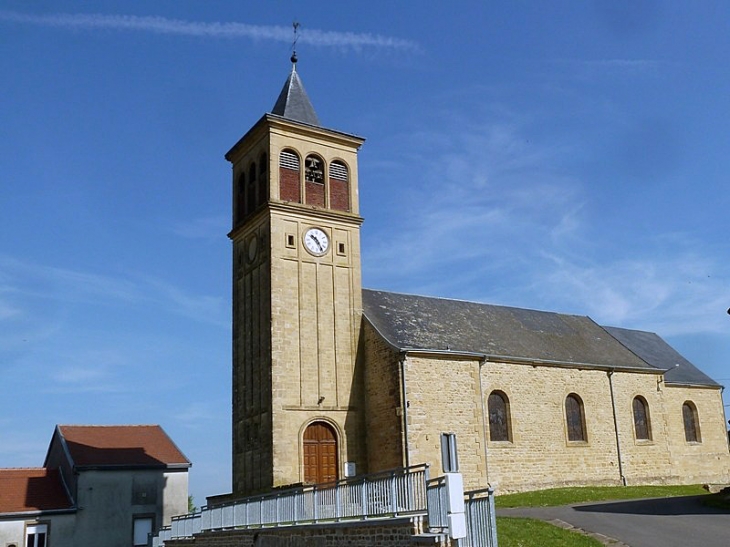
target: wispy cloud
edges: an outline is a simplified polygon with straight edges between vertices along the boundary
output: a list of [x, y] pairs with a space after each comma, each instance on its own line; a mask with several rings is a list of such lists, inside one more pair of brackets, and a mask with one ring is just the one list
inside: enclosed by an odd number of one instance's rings
[[390, 215], [387, 238], [364, 227], [364, 282], [379, 288], [478, 300], [494, 303], [588, 315], [602, 324], [652, 330], [667, 336], [694, 333], [717, 333], [726, 328], [724, 312], [730, 299], [730, 280], [702, 242], [683, 235], [640, 230], [619, 234], [607, 232], [595, 213], [601, 210], [590, 175], [572, 166], [571, 159], [581, 157], [580, 143], [569, 144], [557, 131], [551, 142], [530, 140], [536, 122], [525, 112], [514, 115], [496, 108], [467, 120], [454, 111], [440, 119], [429, 118], [432, 127], [402, 135], [398, 150], [409, 150], [408, 173], [382, 173], [383, 177], [414, 182], [415, 186], [389, 187], [394, 202], [415, 204]]
[[168, 312], [211, 324], [228, 326], [228, 317], [223, 299], [215, 296], [192, 294], [162, 279], [131, 274], [115, 276], [40, 265], [0, 255], [0, 320], [33, 323], [31, 310], [41, 313], [48, 308], [48, 302], [59, 302], [75, 304], [116, 305], [127, 307], [138, 305], [146, 307], [153, 304]]
[[[12, 11], [0, 10], [0, 20], [51, 27], [88, 30], [107, 29], [123, 31], [139, 31], [159, 34], [222, 38], [244, 38], [254, 40], [268, 40], [280, 42], [291, 42], [293, 37], [291, 27], [277, 26], [254, 25], [232, 22], [231, 23], [190, 21], [149, 16], [91, 14], [57, 14], [35, 15]], [[343, 32], [327, 31], [302, 27], [298, 41], [320, 47], [346, 48], [355, 50], [370, 49], [391, 49], [416, 52], [421, 48], [418, 44], [409, 40], [367, 33]]]

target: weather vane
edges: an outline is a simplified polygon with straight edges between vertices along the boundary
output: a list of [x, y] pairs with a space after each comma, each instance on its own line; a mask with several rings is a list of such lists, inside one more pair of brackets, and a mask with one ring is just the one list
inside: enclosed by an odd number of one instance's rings
[[298, 40], [299, 36], [298, 30], [300, 26], [300, 23], [294, 20], [293, 25], [293, 29], [294, 39], [291, 47], [292, 51], [291, 62], [296, 63], [297, 62], [296, 49], [296, 44]]

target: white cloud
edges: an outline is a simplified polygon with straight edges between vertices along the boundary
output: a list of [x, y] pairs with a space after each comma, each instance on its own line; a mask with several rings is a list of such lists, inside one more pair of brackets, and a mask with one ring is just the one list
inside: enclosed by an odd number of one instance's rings
[[[269, 40], [289, 43], [293, 41], [292, 27], [253, 25], [231, 22], [193, 22], [161, 17], [125, 15], [81, 14], [58, 14], [34, 15], [5, 10], [0, 12], [0, 20], [11, 22], [72, 29], [108, 29], [203, 37], [226, 38], [246, 38], [254, 40]], [[337, 32], [303, 28], [299, 38], [300, 42], [322, 47], [350, 48], [356, 50], [368, 48], [405, 50], [414, 52], [419, 50], [418, 44], [409, 40], [365, 33]]]
[[[515, 116], [503, 109], [491, 108], [466, 120], [456, 112], [444, 116], [445, 120], [427, 118], [431, 128], [403, 134], [399, 149], [409, 150], [408, 174], [389, 173], [386, 177], [413, 182], [404, 189], [389, 187], [395, 202], [413, 204], [392, 216], [389, 224], [375, 233], [366, 225], [363, 248], [366, 286], [587, 315], [602, 324], [655, 331], [663, 335], [728, 332], [725, 311], [730, 301], [730, 280], [713, 258], [713, 251], [687, 234], [624, 230], [622, 234], [605, 230], [606, 219], [596, 215], [603, 209], [584, 170], [572, 168], [571, 159], [580, 157], [580, 144], [564, 145], [558, 133], [550, 143], [529, 142], [533, 122], [525, 111]], [[636, 222], [626, 217], [626, 226]]]

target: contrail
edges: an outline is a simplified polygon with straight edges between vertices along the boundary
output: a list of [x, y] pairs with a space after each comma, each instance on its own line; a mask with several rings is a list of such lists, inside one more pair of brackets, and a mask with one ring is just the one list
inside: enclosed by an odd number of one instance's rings
[[[241, 23], [195, 22], [151, 16], [86, 14], [62, 14], [32, 15], [12, 11], [0, 10], [0, 20], [12, 22], [71, 29], [105, 29], [126, 30], [203, 37], [234, 38], [246, 38], [258, 40], [271, 40], [283, 42], [292, 42], [292, 32], [290, 27], [250, 25]], [[304, 29], [298, 41], [316, 46], [359, 49], [370, 48], [409, 50], [415, 52], [421, 48], [414, 41], [364, 33], [324, 31], [314, 29], [308, 30]]]

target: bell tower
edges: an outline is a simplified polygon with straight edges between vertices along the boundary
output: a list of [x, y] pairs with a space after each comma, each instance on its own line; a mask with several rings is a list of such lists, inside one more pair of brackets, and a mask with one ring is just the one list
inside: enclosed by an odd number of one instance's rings
[[225, 154], [233, 169], [233, 228], [229, 234], [233, 248], [233, 495], [242, 496], [289, 484], [332, 481], [343, 477], [347, 470], [365, 471], [365, 455], [361, 389], [355, 366], [362, 312], [360, 255], [357, 152], [365, 139], [322, 127], [297, 73], [294, 54], [290, 74], [271, 113], [266, 114]]

